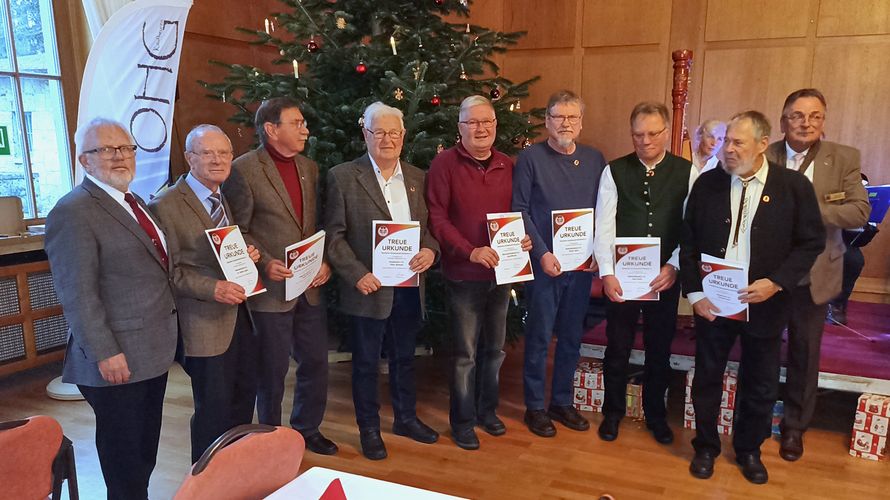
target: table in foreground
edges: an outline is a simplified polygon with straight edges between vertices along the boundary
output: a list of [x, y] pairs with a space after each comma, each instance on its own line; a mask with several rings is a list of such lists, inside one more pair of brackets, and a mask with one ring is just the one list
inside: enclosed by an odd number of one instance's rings
[[318, 500], [335, 479], [340, 479], [346, 500], [406, 499], [429, 500], [459, 500], [461, 498], [431, 491], [335, 470], [319, 467], [312, 467], [268, 497], [267, 500]]

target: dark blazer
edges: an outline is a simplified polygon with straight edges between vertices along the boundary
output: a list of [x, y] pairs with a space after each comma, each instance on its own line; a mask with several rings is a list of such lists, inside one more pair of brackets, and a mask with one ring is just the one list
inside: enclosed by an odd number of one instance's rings
[[[301, 155], [295, 157], [301, 184], [302, 200], [302, 220], [298, 220], [289, 195], [275, 164], [265, 147], [261, 146], [235, 159], [231, 175], [222, 186], [222, 191], [232, 209], [231, 216], [237, 223], [247, 243], [255, 246], [261, 254], [260, 260], [257, 264], [268, 292], [251, 297], [248, 301], [251, 310], [263, 312], [286, 312], [293, 308], [297, 299], [285, 302], [285, 281], [271, 281], [265, 274], [266, 264], [272, 259], [284, 260], [285, 247], [313, 235], [316, 231], [318, 192], [318, 167], [315, 162]], [[309, 288], [304, 294], [309, 304], [316, 305], [320, 302], [319, 288]]]
[[[174, 185], [159, 195], [149, 204], [149, 208], [165, 225], [169, 233], [175, 233], [179, 250], [175, 256], [174, 265], [178, 267], [175, 279], [175, 298], [179, 314], [180, 334], [183, 340], [185, 356], [208, 357], [225, 353], [231, 343], [239, 307], [215, 301], [214, 294], [217, 281], [225, 279], [204, 230], [215, 227], [205, 207], [182, 176]], [[225, 197], [223, 197], [224, 208], [231, 225], [238, 222], [232, 218], [232, 212]]]
[[[749, 276], [750, 283], [762, 278], [767, 278], [781, 286], [783, 290], [764, 302], [750, 305], [751, 333], [755, 335], [771, 336], [781, 331], [788, 316], [789, 292], [809, 270], [825, 243], [825, 233], [812, 185], [802, 174], [771, 163], [763, 193], [751, 226]], [[719, 166], [701, 175], [695, 183], [687, 201], [680, 253], [680, 276], [684, 294], [703, 291], [698, 266], [702, 253], [724, 258], [731, 226], [730, 189], [731, 176]]]
[[[46, 219], [45, 249], [49, 259], [55, 288], [69, 326], [69, 336], [62, 376], [65, 382], [97, 387], [112, 385], [102, 379], [97, 362], [121, 353], [125, 354], [131, 375], [129, 384], [157, 377], [167, 372], [173, 362], [177, 341], [177, 319], [173, 295], [173, 264], [165, 269], [151, 240], [133, 217], [103, 190], [89, 179], [85, 179], [58, 202]], [[176, 238], [165, 230], [168, 258], [176, 253]], [[144, 202], [136, 196], [140, 206], [145, 207]], [[160, 229], [164, 226], [154, 219]]]
[[[393, 287], [384, 287], [366, 297], [355, 288], [356, 283], [372, 269], [372, 220], [391, 220], [391, 216], [379, 185], [368, 154], [355, 160], [338, 165], [327, 173], [327, 201], [325, 219], [327, 257], [339, 277], [340, 307], [346, 314], [377, 319], [386, 319], [391, 312], [393, 299]], [[421, 247], [433, 250], [438, 259], [439, 245], [430, 232], [428, 225], [428, 213], [424, 196], [425, 171], [401, 161], [412, 220], [420, 221], [421, 228]], [[424, 275], [420, 276], [421, 305], [423, 300]]]
[[[820, 146], [809, 168], [813, 168], [813, 185], [823, 221], [826, 227], [827, 237], [825, 250], [819, 255], [809, 273], [813, 301], [817, 304], [824, 304], [838, 295], [841, 290], [843, 271], [843, 255], [846, 249], [842, 236], [842, 230], [862, 227], [867, 221], [871, 210], [866, 191], [861, 182], [860, 153], [854, 148], [827, 141], [821, 141]], [[767, 159], [783, 167], [786, 163], [785, 140], [772, 143], [766, 151]], [[828, 201], [829, 194], [844, 193], [843, 199]]]

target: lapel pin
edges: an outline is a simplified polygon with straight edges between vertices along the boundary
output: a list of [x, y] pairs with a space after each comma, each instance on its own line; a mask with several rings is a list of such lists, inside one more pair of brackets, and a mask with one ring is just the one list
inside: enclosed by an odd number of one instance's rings
[[769, 203], [770, 202], [770, 198], [769, 195], [765, 195], [762, 197], [762, 201], [765, 203]]
[[580, 161], [576, 159], [573, 163], [575, 166], [579, 166], [580, 162]]
[[413, 186], [410, 186], [409, 189], [411, 192], [415, 192], [416, 190], [417, 189]]

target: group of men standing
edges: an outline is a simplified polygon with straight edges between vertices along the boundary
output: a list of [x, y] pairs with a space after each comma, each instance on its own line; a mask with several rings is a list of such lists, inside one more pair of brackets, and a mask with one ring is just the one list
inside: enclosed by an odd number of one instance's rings
[[[144, 498], [156, 459], [167, 373], [176, 356], [191, 378], [196, 411], [191, 419], [191, 455], [194, 462], [225, 429], [252, 421], [255, 408], [260, 423], [280, 425], [285, 378], [291, 356], [298, 363], [291, 421], [313, 453], [334, 454], [339, 448], [319, 431], [327, 399], [328, 369], [325, 306], [319, 288], [337, 273], [340, 308], [350, 317], [352, 350], [352, 392], [363, 455], [374, 460], [388, 456], [380, 431], [377, 373], [382, 351], [387, 355], [394, 419], [392, 432], [426, 444], [438, 441], [438, 433], [417, 418], [413, 356], [424, 313], [424, 272], [439, 260], [447, 283], [452, 320], [451, 437], [461, 449], [479, 449], [476, 426], [497, 437], [507, 431], [497, 411], [510, 285], [498, 285], [493, 272], [500, 259], [488, 241], [486, 214], [521, 211], [527, 235], [520, 244], [530, 253], [535, 279], [526, 285], [527, 316], [523, 375], [526, 425], [536, 436], [555, 436], [553, 421], [580, 432], [590, 423], [573, 407], [572, 382], [594, 272], [599, 271], [608, 301], [604, 417], [598, 432], [602, 440], [614, 441], [624, 412], [628, 362], [640, 313], [646, 350], [643, 405], [648, 427], [659, 444], [673, 442], [664, 400], [670, 377], [669, 359], [681, 287], [695, 308], [697, 335], [696, 375], [693, 387], [697, 424], [692, 475], [709, 478], [721, 446], [716, 430], [722, 374], [734, 339], [741, 336], [743, 351], [734, 447], [745, 477], [754, 482], [767, 481], [758, 448], [769, 432], [769, 412], [777, 395], [781, 331], [790, 320], [791, 345], [782, 456], [791, 461], [802, 455], [802, 436], [812, 416], [824, 304], [840, 280], [841, 228], [861, 226], [868, 214], [856, 150], [820, 140], [826, 105], [819, 91], [804, 89], [788, 97], [781, 121], [787, 139], [768, 148], [769, 122], [758, 112], [743, 112], [729, 120], [723, 166], [700, 175], [690, 162], [666, 152], [671, 123], [664, 104], [644, 102], [634, 107], [629, 121], [635, 152], [607, 164], [599, 150], [576, 143], [583, 124], [584, 102], [569, 90], [553, 94], [546, 107], [547, 140], [523, 150], [516, 163], [493, 147], [498, 120], [491, 102], [477, 95], [463, 100], [459, 115], [460, 142], [436, 156], [427, 174], [400, 159], [405, 133], [401, 111], [378, 102], [366, 108], [361, 125], [368, 153], [328, 171], [325, 214], [320, 211], [318, 165], [302, 155], [310, 130], [296, 100], [278, 97], [261, 103], [254, 120], [261, 146], [233, 160], [232, 143], [218, 127], [200, 124], [189, 133], [184, 146], [189, 171], [148, 205], [127, 190], [135, 174], [135, 145], [122, 124], [94, 119], [80, 133], [78, 158], [87, 178], [57, 204], [47, 219], [46, 245], [58, 294], [71, 329], [63, 378], [78, 385], [97, 416], [96, 443], [109, 498]], [[384, 287], [372, 271], [373, 221], [420, 222], [420, 250], [408, 264], [420, 277], [420, 287]], [[750, 323], [725, 320], [702, 293], [698, 265], [702, 253], [747, 262], [751, 276], [741, 298], [751, 304]], [[661, 298], [652, 302], [626, 301], [614, 270], [613, 247], [617, 237], [657, 237], [661, 239], [660, 272], [650, 286]], [[583, 271], [562, 270], [549, 236], [552, 210], [595, 208], [594, 257]], [[205, 229], [238, 225], [268, 291], [248, 299], [244, 288], [226, 280], [206, 239]], [[309, 289], [295, 300], [285, 300], [284, 280], [292, 275], [282, 258], [286, 246], [314, 234], [320, 226], [326, 231], [325, 261]], [[545, 403], [548, 346], [556, 336], [549, 405]]]

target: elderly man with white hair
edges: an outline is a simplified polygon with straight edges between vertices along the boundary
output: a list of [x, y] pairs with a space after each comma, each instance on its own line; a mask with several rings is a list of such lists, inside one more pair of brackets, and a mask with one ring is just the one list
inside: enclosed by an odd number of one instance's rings
[[[423, 193], [425, 172], [400, 160], [405, 132], [401, 111], [376, 101], [364, 111], [363, 132], [368, 154], [332, 168], [327, 175], [327, 204], [325, 221], [327, 256], [339, 278], [340, 309], [350, 317], [353, 360], [352, 390], [363, 455], [372, 460], [386, 459], [387, 453], [381, 436], [377, 382], [377, 366], [384, 343], [389, 364], [390, 384], [394, 416], [393, 433], [424, 443], [435, 443], [439, 435], [418, 419], [416, 413], [416, 393], [413, 363], [416, 337], [422, 325], [424, 272], [436, 261], [440, 247], [429, 231], [427, 208]], [[383, 287], [379, 278], [372, 273], [372, 223], [375, 219], [398, 222], [420, 221], [420, 251], [409, 261], [410, 269], [420, 275], [420, 287]]]

